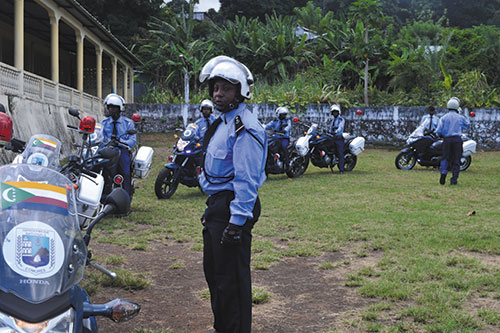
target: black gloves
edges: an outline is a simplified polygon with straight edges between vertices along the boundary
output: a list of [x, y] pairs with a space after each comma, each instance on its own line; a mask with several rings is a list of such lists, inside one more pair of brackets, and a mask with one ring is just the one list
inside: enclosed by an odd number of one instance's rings
[[239, 226], [234, 224], [229, 223], [223, 232], [221, 240], [221, 244], [224, 246], [232, 246], [239, 245], [241, 242], [241, 235], [243, 228], [243, 226]]

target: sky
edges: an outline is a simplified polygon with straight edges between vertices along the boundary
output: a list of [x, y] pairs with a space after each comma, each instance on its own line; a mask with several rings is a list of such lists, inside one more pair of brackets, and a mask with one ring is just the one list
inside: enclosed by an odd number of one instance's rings
[[[214, 8], [217, 12], [219, 9], [220, 5], [219, 0], [199, 0], [199, 4], [195, 6], [195, 11], [199, 11], [204, 12], [208, 11], [210, 8]], [[166, 3], [170, 2], [172, 0], [165, 0]]]

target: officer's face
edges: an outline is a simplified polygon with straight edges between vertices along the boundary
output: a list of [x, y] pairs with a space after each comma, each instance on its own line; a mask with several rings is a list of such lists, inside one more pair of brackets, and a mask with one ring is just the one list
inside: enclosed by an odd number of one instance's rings
[[120, 107], [116, 105], [107, 105], [107, 114], [108, 118], [110, 116], [114, 117], [118, 116], [119, 118], [120, 111]]
[[237, 95], [237, 85], [232, 84], [225, 80], [218, 78], [214, 81], [213, 99], [216, 105], [226, 106], [230, 104], [230, 103], [234, 101]]
[[435, 114], [435, 110], [430, 110], [432, 109], [428, 110], [429, 115], [434, 115]]
[[212, 109], [208, 107], [203, 107], [201, 110], [202, 113], [205, 118], [208, 118], [212, 112]]
[[331, 112], [333, 113], [332, 114], [335, 118], [339, 116], [339, 111], [335, 110]]

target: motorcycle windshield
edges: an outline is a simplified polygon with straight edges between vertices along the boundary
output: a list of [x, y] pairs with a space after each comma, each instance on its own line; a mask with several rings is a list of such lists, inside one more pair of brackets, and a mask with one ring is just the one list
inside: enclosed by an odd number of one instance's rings
[[82, 279], [86, 262], [87, 250], [80, 231], [76, 208], [74, 188], [70, 180], [54, 170], [40, 166], [21, 164], [12, 164], [0, 167], [0, 184], [1, 198], [0, 221], [0, 291], [13, 294], [31, 303], [39, 303], [65, 292]]
[[195, 136], [197, 132], [198, 126], [194, 124], [189, 124], [184, 131], [182, 135], [182, 139], [185, 141], [189, 141], [193, 139]]
[[407, 140], [407, 144], [410, 144], [419, 138], [423, 136], [424, 136], [424, 131], [428, 126], [429, 121], [426, 119], [423, 123], [418, 126], [410, 135]]
[[61, 146], [61, 142], [56, 138], [52, 136], [43, 134], [36, 134], [30, 138], [26, 147], [22, 154], [23, 158], [22, 163], [42, 166], [57, 169], [60, 167], [59, 158]]

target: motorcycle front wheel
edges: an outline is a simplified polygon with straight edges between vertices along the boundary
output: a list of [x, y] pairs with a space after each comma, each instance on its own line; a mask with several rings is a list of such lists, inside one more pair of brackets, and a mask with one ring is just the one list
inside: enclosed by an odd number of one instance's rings
[[287, 177], [292, 178], [297, 177], [305, 173], [309, 163], [309, 157], [308, 155], [304, 156], [302, 156], [296, 152], [295, 151], [290, 154], [290, 166], [289, 170], [286, 171]]
[[411, 152], [400, 152], [397, 156], [395, 160], [395, 165], [397, 169], [406, 170], [410, 170], [415, 166], [416, 162], [416, 157], [414, 153], [410, 151]]
[[349, 153], [345, 155], [344, 162], [344, 171], [352, 171], [356, 165], [357, 161], [357, 156]]
[[179, 178], [180, 177], [176, 176], [175, 170], [168, 168], [163, 168], [158, 175], [155, 182], [155, 193], [158, 199], [169, 199], [175, 192], [178, 186], [179, 182]]
[[471, 164], [472, 159], [471, 156], [464, 157], [462, 156], [460, 160], [460, 171], [464, 171], [468, 169], [468, 168]]

